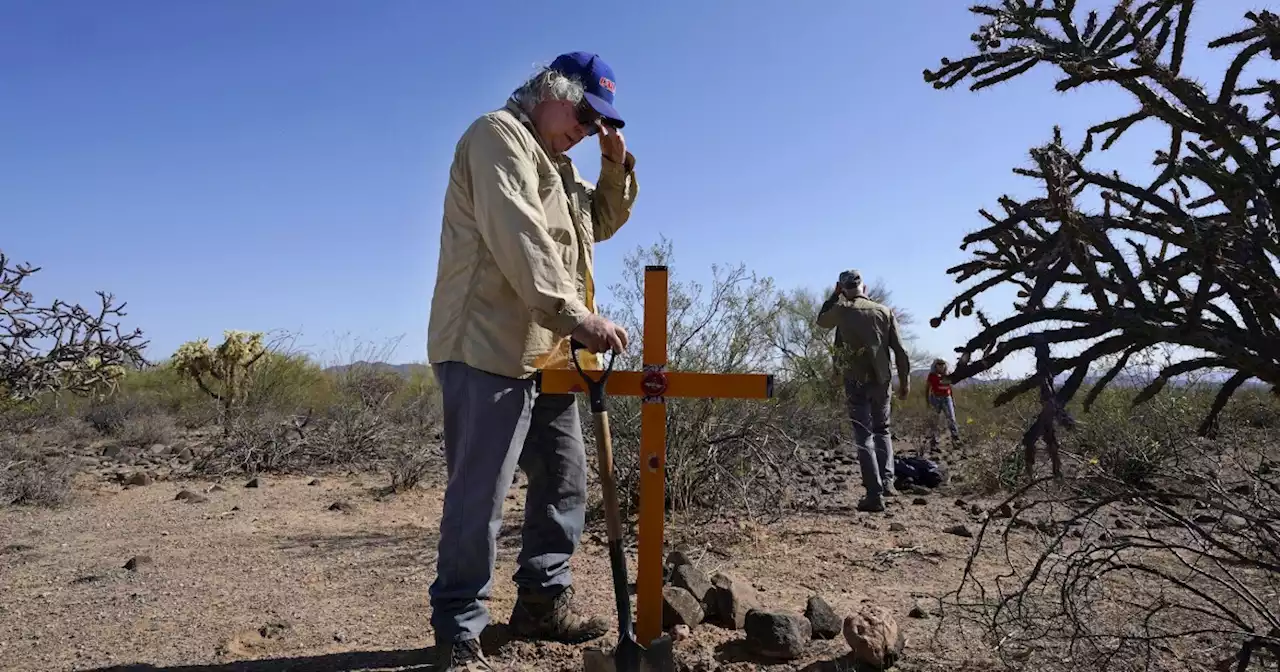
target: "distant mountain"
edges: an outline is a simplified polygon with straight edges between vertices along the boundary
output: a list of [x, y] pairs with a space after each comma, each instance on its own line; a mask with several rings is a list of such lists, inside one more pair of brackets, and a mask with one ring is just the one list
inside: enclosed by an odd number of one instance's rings
[[392, 364], [384, 362], [375, 362], [359, 361], [349, 364], [337, 365], [325, 368], [324, 371], [337, 374], [344, 373], [356, 368], [371, 369], [375, 371], [389, 371], [406, 378], [410, 378], [416, 373], [427, 373], [431, 370], [428, 365], [420, 363], [410, 363]]

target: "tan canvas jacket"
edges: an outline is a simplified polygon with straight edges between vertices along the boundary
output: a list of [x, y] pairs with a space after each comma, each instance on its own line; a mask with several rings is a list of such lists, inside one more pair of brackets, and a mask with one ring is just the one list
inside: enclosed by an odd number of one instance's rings
[[824, 304], [817, 318], [817, 325], [825, 329], [836, 328], [836, 369], [845, 378], [867, 383], [888, 385], [892, 379], [890, 357], [891, 350], [900, 380], [908, 380], [910, 373], [909, 356], [902, 342], [897, 319], [891, 309], [864, 296], [859, 296], [851, 301], [841, 297], [836, 300], [830, 299]]
[[[603, 158], [598, 185], [583, 181], [568, 156], [551, 157], [541, 144], [528, 119], [511, 99], [505, 107], [480, 117], [466, 130], [456, 146], [444, 206], [436, 284], [432, 298], [428, 331], [428, 358], [431, 363], [458, 361], [491, 373], [511, 377], [527, 377], [540, 368], [568, 367], [568, 335], [595, 307], [593, 268], [593, 242], [609, 239], [628, 219], [637, 194], [633, 157], [629, 152], [623, 165]], [[598, 366], [584, 351], [583, 365]]]

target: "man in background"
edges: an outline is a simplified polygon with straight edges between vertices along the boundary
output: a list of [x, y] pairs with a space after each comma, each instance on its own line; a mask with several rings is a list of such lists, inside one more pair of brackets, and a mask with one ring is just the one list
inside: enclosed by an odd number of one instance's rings
[[[585, 523], [587, 465], [578, 410], [573, 395], [536, 394], [533, 376], [538, 369], [568, 367], [570, 336], [583, 343], [592, 354], [625, 349], [627, 332], [594, 312], [593, 243], [610, 238], [629, 218], [637, 190], [633, 159], [620, 132], [625, 124], [613, 105], [616, 84], [613, 72], [596, 54], [577, 52], [562, 55], [515, 90], [504, 107], [479, 117], [465, 132], [456, 146], [444, 207], [437, 278], [430, 313], [428, 354], [443, 394], [445, 454], [448, 474], [438, 546], [437, 577], [429, 590], [440, 670], [494, 670], [480, 649], [479, 638], [486, 625], [503, 503], [518, 464], [528, 478], [521, 548], [514, 577], [519, 594], [508, 624], [514, 636], [574, 643], [595, 639], [608, 631], [608, 620], [583, 614], [573, 604], [570, 564]], [[583, 181], [566, 152], [593, 134], [599, 139], [601, 168], [597, 185]]]
[[897, 320], [891, 309], [868, 298], [866, 287], [858, 270], [848, 270], [841, 273], [835, 289], [822, 306], [816, 324], [823, 329], [836, 329], [835, 367], [844, 385], [848, 410], [852, 424], [865, 495], [857, 505], [858, 510], [868, 512], [884, 512], [886, 496], [895, 496], [893, 452], [890, 426], [892, 374], [890, 352], [898, 374], [898, 397], [905, 400], [909, 392], [910, 359], [902, 341]]

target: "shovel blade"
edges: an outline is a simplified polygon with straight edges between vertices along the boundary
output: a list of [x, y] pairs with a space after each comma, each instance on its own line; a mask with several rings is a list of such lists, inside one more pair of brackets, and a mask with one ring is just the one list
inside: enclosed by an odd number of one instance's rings
[[653, 672], [675, 672], [676, 667], [673, 652], [673, 643], [669, 635], [664, 635], [646, 647], [642, 647], [633, 640], [624, 639], [613, 652], [597, 648], [585, 649], [583, 657], [583, 668], [584, 672]]

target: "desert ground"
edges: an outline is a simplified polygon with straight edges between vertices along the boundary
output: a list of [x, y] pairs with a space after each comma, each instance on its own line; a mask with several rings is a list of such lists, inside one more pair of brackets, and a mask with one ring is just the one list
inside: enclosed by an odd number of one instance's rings
[[[384, 473], [340, 471], [320, 474], [270, 475], [213, 480], [191, 477], [183, 457], [198, 451], [198, 437], [105, 458], [101, 442], [86, 442], [77, 450], [82, 467], [66, 504], [52, 508], [13, 506], [0, 509], [0, 659], [9, 670], [431, 670], [428, 588], [433, 580], [437, 529], [442, 499], [443, 465], [410, 492], [386, 495]], [[926, 495], [902, 494], [883, 515], [856, 512], [854, 480], [846, 478], [816, 505], [767, 525], [725, 518], [704, 523], [673, 515], [666, 540], [706, 573], [727, 572], [751, 582], [767, 608], [801, 614], [810, 595], [822, 595], [841, 616], [868, 602], [890, 610], [906, 636], [899, 670], [989, 669], [988, 662], [965, 639], [937, 630], [938, 595], [955, 588], [972, 540], [943, 530], [961, 524], [975, 531], [993, 501], [960, 501], [950, 485]], [[515, 598], [511, 577], [518, 548], [524, 485], [518, 477], [508, 498], [491, 603], [493, 623], [484, 640], [494, 661], [516, 670], [580, 670], [583, 647], [509, 640], [502, 630]], [[782, 662], [755, 657], [739, 632], [702, 623], [675, 649], [683, 669], [840, 669], [848, 646], [841, 638], [812, 641], [799, 659]], [[590, 524], [574, 563], [576, 592], [587, 609], [615, 621], [603, 524], [597, 519]], [[634, 581], [634, 544], [628, 564]], [[593, 644], [611, 645], [613, 634]]]

